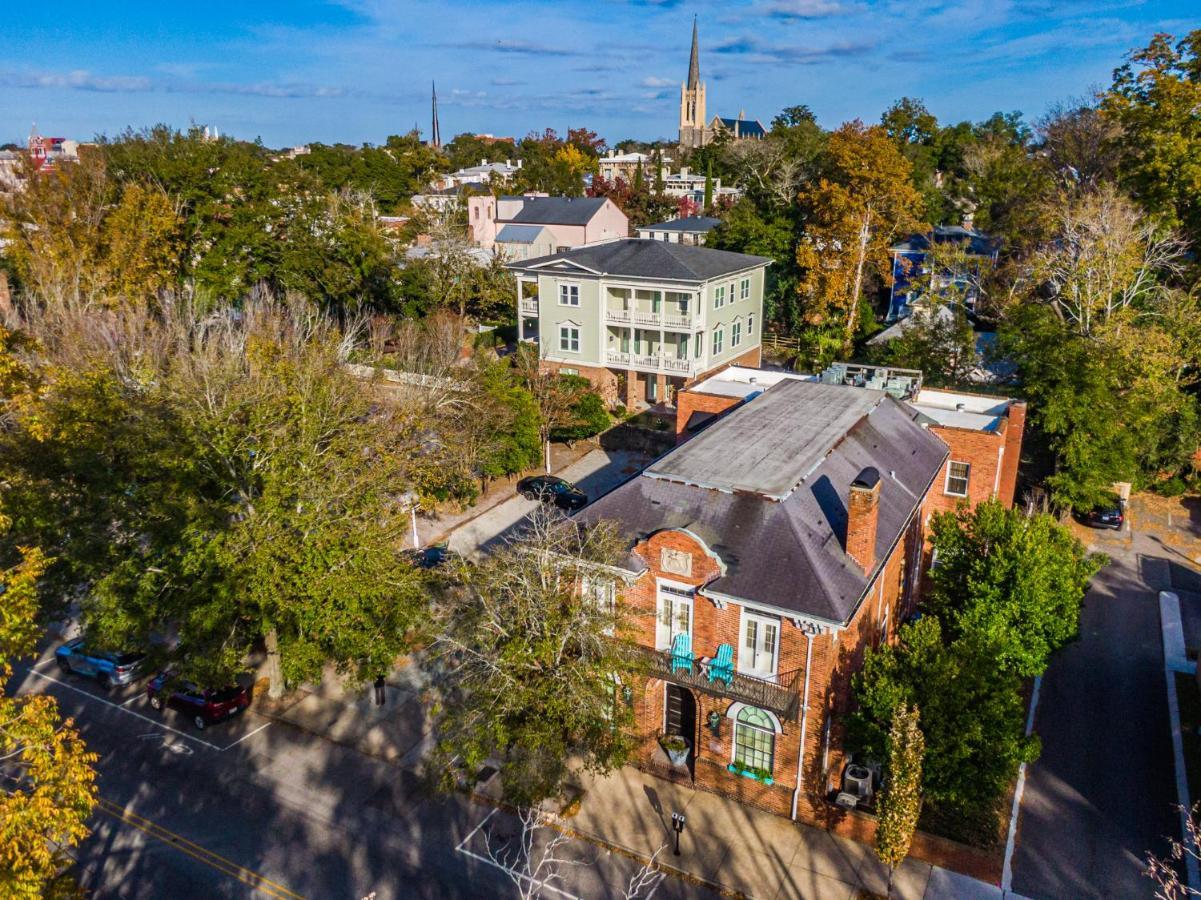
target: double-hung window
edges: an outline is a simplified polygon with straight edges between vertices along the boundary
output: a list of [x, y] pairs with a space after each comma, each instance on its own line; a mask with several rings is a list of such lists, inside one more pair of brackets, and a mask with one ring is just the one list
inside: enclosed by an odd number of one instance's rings
[[719, 309], [723, 307], [725, 303], [726, 289], [724, 285], [715, 287], [714, 292], [714, 308]]
[[754, 334], [754, 314], [748, 314], [747, 319], [747, 323], [746, 332], [749, 337]]
[[742, 708], [737, 714], [734, 727], [734, 765], [744, 768], [760, 770], [770, 775], [773, 771], [775, 730], [771, 715], [760, 709], [748, 706]]
[[560, 283], [559, 288], [559, 301], [560, 305], [576, 307], [580, 305], [579, 284]]
[[732, 323], [731, 330], [731, 347], [736, 347], [740, 345], [742, 334], [742, 324], [739, 320]]
[[750, 295], [750, 278], [743, 278], [740, 283], [740, 290], [739, 299], [744, 300], [748, 299]]
[[[601, 614], [607, 617], [616, 617], [616, 585], [613, 579], [591, 576], [583, 576], [581, 580], [581, 594], [586, 600], [590, 600]], [[610, 622], [604, 626], [605, 633], [610, 635], [614, 634], [614, 623]]]
[[718, 329], [713, 332], [713, 347], [712, 351], [715, 356], [721, 353], [723, 349], [724, 329]]
[[965, 462], [949, 461], [946, 481], [944, 492], [948, 495], [966, 497], [968, 493], [970, 470], [970, 464]]
[[578, 353], [580, 350], [580, 331], [579, 327], [572, 325], [560, 325], [559, 332], [560, 351]]

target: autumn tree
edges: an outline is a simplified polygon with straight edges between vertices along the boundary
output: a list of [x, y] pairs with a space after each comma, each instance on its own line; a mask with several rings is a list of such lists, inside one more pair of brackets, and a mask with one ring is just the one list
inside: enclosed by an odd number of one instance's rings
[[5, 787], [0, 793], [0, 895], [35, 900], [58, 893], [57, 889], [66, 887], [64, 874], [71, 862], [68, 852], [90, 834], [87, 824], [97, 797], [93, 765], [98, 756], [87, 750], [71, 719], [61, 718], [55, 699], [46, 695], [9, 696], [4, 690], [15, 660], [33, 654], [40, 633], [37, 582], [48, 562], [38, 549], [21, 548], [19, 563], [0, 573], [4, 602], [0, 606], [0, 779]]
[[878, 825], [876, 837], [876, 855], [889, 868], [886, 896], [891, 897], [895, 872], [907, 856], [922, 808], [921, 785], [925, 740], [920, 728], [919, 708], [902, 703], [894, 709], [888, 739], [888, 753], [883, 787], [878, 801]]
[[898, 235], [921, 228], [921, 197], [910, 181], [910, 164], [881, 127], [867, 127], [853, 121], [832, 133], [825, 149], [824, 177], [802, 189], [800, 200], [805, 214], [805, 233], [796, 252], [802, 275], [799, 288], [807, 322], [818, 329], [836, 330], [843, 349], [848, 351], [859, 326], [860, 304], [869, 283], [887, 284], [890, 277], [889, 246]]
[[181, 234], [182, 224], [170, 199], [161, 188], [131, 182], [122, 189], [119, 204], [104, 218], [103, 231], [105, 280], [107, 289], [118, 298], [137, 301], [156, 299], [161, 293], [179, 286], [182, 247]]
[[26, 155], [21, 162], [23, 190], [0, 195], [0, 234], [9, 244], [4, 250], [20, 283], [41, 296], [62, 300], [91, 299], [102, 293], [107, 286], [106, 273], [104, 221], [111, 195], [111, 186], [103, 158], [94, 152], [85, 152], [77, 163], [56, 166], [49, 171], [40, 171], [32, 158]]
[[577, 768], [603, 773], [623, 764], [632, 747], [632, 709], [621, 697], [621, 681], [636, 669], [611, 567], [620, 551], [613, 529], [604, 526], [585, 529], [551, 511], [540, 509], [531, 518], [523, 536], [486, 558], [440, 598], [435, 654], [443, 663], [441, 718], [438, 743], [431, 765], [449, 787], [462, 775], [472, 779], [486, 760], [494, 756], [502, 759], [502, 783], [506, 799], [526, 807], [558, 794]]
[[533, 397], [539, 409], [539, 433], [545, 456], [545, 469], [548, 474], [551, 470], [550, 442], [553, 433], [575, 423], [577, 419], [577, 406], [584, 388], [579, 381], [564, 377], [556, 371], [542, 366], [538, 346], [530, 344], [521, 344], [514, 358], [515, 370], [522, 385]]
[[1114, 72], [1114, 80], [1102, 103], [1103, 114], [1120, 127], [1122, 155], [1120, 179], [1150, 211], [1171, 215], [1195, 245], [1201, 243], [1201, 116], [1197, 116], [1201, 100], [1201, 28], [1177, 40], [1168, 34], [1157, 34], [1147, 46], [1131, 54], [1129, 61]]

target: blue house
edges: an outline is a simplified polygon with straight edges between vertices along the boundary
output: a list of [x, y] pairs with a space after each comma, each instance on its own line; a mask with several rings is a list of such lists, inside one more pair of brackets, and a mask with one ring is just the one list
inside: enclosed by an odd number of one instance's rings
[[[933, 244], [960, 243], [969, 256], [995, 263], [1000, 247], [1000, 240], [963, 226], [936, 226], [928, 234], [913, 234], [891, 247], [893, 281], [886, 321], [892, 323], [910, 315], [912, 302], [917, 299], [919, 292], [915, 285], [926, 273], [926, 261]], [[969, 309], [973, 309], [976, 298], [972, 286], [980, 271], [978, 262], [975, 267], [964, 271], [948, 270], [934, 274], [930, 281], [937, 289], [957, 285], [966, 289], [965, 300]]]

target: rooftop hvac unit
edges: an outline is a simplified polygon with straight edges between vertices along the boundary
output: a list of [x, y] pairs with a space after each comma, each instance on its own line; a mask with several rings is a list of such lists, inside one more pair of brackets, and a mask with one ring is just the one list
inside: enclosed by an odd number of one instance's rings
[[847, 767], [844, 776], [844, 788], [845, 792], [852, 794], [863, 800], [870, 799], [873, 793], [872, 784], [872, 773], [866, 766], [852, 764]]

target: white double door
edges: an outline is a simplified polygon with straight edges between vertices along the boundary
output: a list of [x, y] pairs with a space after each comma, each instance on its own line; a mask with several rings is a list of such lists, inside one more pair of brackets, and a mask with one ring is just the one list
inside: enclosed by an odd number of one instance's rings
[[688, 587], [659, 583], [657, 594], [657, 610], [656, 645], [659, 650], [669, 650], [677, 634], [692, 634], [694, 603], [694, 590]]

